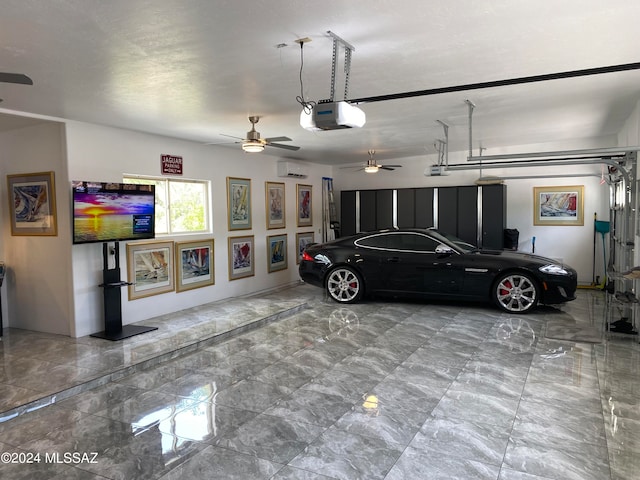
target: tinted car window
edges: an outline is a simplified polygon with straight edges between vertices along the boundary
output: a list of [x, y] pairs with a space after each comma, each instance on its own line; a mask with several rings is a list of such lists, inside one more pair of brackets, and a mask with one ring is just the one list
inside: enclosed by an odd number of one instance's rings
[[434, 252], [439, 242], [427, 236], [413, 233], [387, 233], [363, 238], [356, 241], [356, 245], [360, 246], [381, 249], [405, 251]]
[[376, 248], [381, 248], [385, 249], [388, 248], [388, 235], [375, 235], [363, 238], [356, 241], [356, 245], [360, 246]]
[[408, 234], [401, 234], [393, 235], [393, 248], [395, 249], [409, 251], [430, 252], [434, 252], [439, 243], [429, 237], [423, 235], [407, 233]]

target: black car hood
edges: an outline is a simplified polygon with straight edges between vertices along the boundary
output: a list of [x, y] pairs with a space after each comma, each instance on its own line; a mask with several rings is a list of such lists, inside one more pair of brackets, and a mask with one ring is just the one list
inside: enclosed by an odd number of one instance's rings
[[481, 255], [492, 256], [498, 256], [505, 259], [524, 261], [530, 263], [538, 263], [541, 265], [555, 264], [562, 265], [563, 262], [530, 253], [521, 252], [506, 250], [480, 250], [473, 253]]

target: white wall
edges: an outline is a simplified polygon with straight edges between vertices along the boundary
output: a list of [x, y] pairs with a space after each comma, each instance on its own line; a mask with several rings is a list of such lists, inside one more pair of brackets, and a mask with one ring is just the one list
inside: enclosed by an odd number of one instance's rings
[[0, 136], [0, 173], [3, 180], [7, 174], [21, 174], [54, 171], [57, 211], [58, 236], [12, 236], [9, 209], [5, 206], [8, 195], [6, 182], [0, 182], [0, 197], [1, 201], [0, 218], [2, 230], [0, 237], [0, 259], [6, 263], [8, 270], [2, 293], [4, 326], [66, 335], [70, 335], [73, 312], [70, 290], [71, 278], [69, 266], [71, 262], [71, 242], [68, 203], [64, 125], [60, 123], [47, 122], [37, 125], [3, 132]]
[[[160, 176], [160, 155], [167, 154], [182, 156], [184, 161], [184, 171], [181, 178], [203, 179], [212, 181], [213, 231], [215, 258], [215, 285], [178, 293], [170, 293], [129, 301], [126, 289], [122, 293], [122, 312], [124, 324], [141, 321], [148, 318], [221, 299], [264, 290], [289, 284], [298, 280], [295, 240], [296, 233], [311, 229], [296, 227], [296, 183], [313, 185], [313, 229], [320, 239], [322, 176], [330, 176], [331, 169], [327, 166], [308, 165], [310, 176], [304, 179], [277, 178], [276, 163], [280, 158], [272, 155], [243, 153], [238, 145], [233, 148], [205, 145], [164, 137], [76, 122], [67, 122], [69, 180], [121, 181], [123, 173]], [[72, 246], [73, 289], [75, 301], [75, 323], [72, 336], [83, 336], [103, 329], [102, 292], [98, 285], [102, 280], [102, 243]], [[227, 220], [226, 177], [250, 178], [252, 182], [252, 230], [228, 232]], [[230, 236], [255, 235], [255, 276], [232, 281], [228, 279], [227, 241]], [[266, 230], [265, 181], [285, 182], [286, 191], [286, 229]], [[288, 234], [288, 269], [269, 274], [267, 270], [267, 235]], [[121, 242], [121, 265], [123, 280], [127, 279], [125, 242]], [[170, 237], [174, 240], [192, 240], [205, 236]]]
[[[609, 217], [609, 187], [605, 184], [601, 185], [599, 174], [602, 167], [591, 165], [575, 166], [553, 166], [530, 168], [483, 169], [482, 176], [519, 177], [506, 179], [507, 191], [507, 228], [519, 229], [519, 251], [532, 252], [532, 237], [536, 237], [534, 253], [556, 259], [561, 259], [577, 270], [579, 283], [590, 284], [593, 279], [593, 269], [595, 257], [595, 273], [602, 281], [604, 268], [601, 238], [599, 234], [596, 240], [596, 253], [594, 258], [594, 229], [593, 216], [595, 212], [599, 220], [607, 221]], [[437, 163], [437, 154], [418, 157], [378, 160], [382, 164], [402, 164], [402, 168], [391, 171], [383, 171], [373, 174], [337, 167], [333, 169], [334, 185], [339, 200], [339, 190], [453, 186], [472, 185], [480, 175], [479, 170], [456, 171], [444, 176], [428, 177], [423, 174], [427, 167]], [[584, 185], [584, 226], [533, 226], [533, 186]], [[602, 140], [564, 144], [529, 145], [485, 153], [496, 154], [566, 150], [615, 146], [615, 137]], [[465, 163], [468, 152], [451, 152], [448, 159], [451, 165]]]

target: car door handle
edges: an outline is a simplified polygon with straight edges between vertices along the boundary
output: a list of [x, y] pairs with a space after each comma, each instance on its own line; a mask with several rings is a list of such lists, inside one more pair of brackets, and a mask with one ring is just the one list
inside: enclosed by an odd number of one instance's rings
[[400, 258], [398, 257], [389, 257], [386, 259], [388, 263], [398, 263], [400, 262]]

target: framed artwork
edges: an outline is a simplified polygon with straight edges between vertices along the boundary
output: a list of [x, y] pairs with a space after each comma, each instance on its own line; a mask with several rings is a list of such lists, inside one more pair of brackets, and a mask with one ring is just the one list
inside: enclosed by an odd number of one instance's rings
[[312, 226], [312, 185], [307, 185], [297, 184], [297, 226]]
[[287, 234], [275, 235], [267, 237], [268, 272], [270, 273], [281, 270], [284, 270], [288, 268], [287, 258], [288, 254], [287, 249]]
[[150, 296], [174, 291], [174, 241], [169, 241], [159, 242], [127, 243], [127, 260], [129, 289], [129, 301]]
[[296, 263], [300, 263], [305, 247], [309, 244], [314, 242], [314, 232], [301, 232], [296, 234], [297, 254]]
[[229, 261], [229, 280], [235, 280], [241, 278], [252, 276], [255, 274], [254, 261], [254, 236], [243, 236], [241, 237], [231, 237], [228, 239]]
[[285, 184], [277, 182], [265, 182], [266, 196], [266, 207], [267, 229], [286, 228], [285, 203]]
[[176, 276], [176, 291], [179, 292], [202, 287], [214, 284], [214, 238], [199, 241], [181, 242], [175, 242]]
[[57, 236], [57, 221], [55, 195], [54, 171], [47, 172], [7, 175], [11, 229], [11, 235], [16, 236]]
[[581, 185], [577, 186], [572, 186], [534, 187], [534, 225], [580, 226], [584, 225], [584, 186]]
[[228, 226], [229, 230], [243, 230], [252, 228], [251, 203], [251, 180], [249, 179], [227, 177], [228, 216]]

